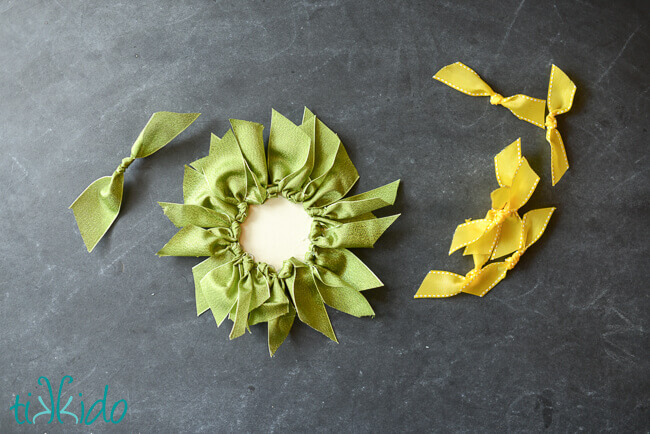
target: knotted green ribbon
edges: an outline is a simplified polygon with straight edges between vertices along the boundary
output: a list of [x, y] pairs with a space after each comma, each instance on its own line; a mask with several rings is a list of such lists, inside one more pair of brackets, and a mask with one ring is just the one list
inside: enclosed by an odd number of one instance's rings
[[116, 219], [121, 207], [124, 182], [124, 171], [138, 158], [144, 158], [156, 152], [167, 144], [194, 122], [200, 114], [194, 113], [157, 112], [153, 114], [148, 123], [141, 132], [131, 149], [131, 155], [123, 159], [112, 175], [99, 178], [88, 186], [71, 205], [80, 233], [88, 251], [91, 252]]
[[[222, 138], [212, 135], [209, 155], [186, 166], [183, 187], [184, 204], [160, 202], [164, 212], [174, 225], [181, 228], [159, 252], [160, 256], [205, 256], [209, 257], [193, 268], [197, 314], [210, 310], [219, 326], [227, 318], [233, 320], [230, 339], [241, 336], [251, 325], [268, 322], [268, 346], [272, 356], [288, 335], [296, 316], [303, 322], [337, 342], [326, 308], [331, 307], [357, 317], [375, 315], [362, 291], [383, 285], [374, 273], [347, 248], [371, 247], [398, 216], [376, 218], [372, 211], [395, 203], [399, 180], [368, 192], [345, 198], [359, 176], [338, 136], [305, 108], [302, 124], [297, 125], [273, 110], [267, 153], [264, 148], [262, 124], [231, 119], [231, 129]], [[300, 203], [313, 220], [310, 235], [311, 247], [304, 259], [288, 258], [279, 270], [254, 260], [239, 245], [240, 225], [246, 218], [249, 204], [260, 204], [275, 196], [282, 196], [293, 202]]]

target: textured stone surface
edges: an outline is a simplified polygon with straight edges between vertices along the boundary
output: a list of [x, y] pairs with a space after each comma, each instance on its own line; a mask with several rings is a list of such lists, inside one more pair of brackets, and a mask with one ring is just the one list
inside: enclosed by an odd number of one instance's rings
[[[483, 431], [645, 431], [649, 429], [648, 249], [649, 181], [648, 170], [648, 2], [521, 1], [487, 2], [369, 2], [131, 1], [7, 0], [0, 2], [0, 198], [0, 432], [34, 432], [34, 426], [17, 426], [8, 410], [16, 395], [44, 393], [35, 383], [42, 374], [57, 384], [64, 373], [76, 380], [66, 388], [79, 406], [78, 392], [88, 404], [101, 396], [104, 385], [110, 385], [108, 400], [128, 399], [128, 416], [117, 426], [95, 421], [92, 432]], [[209, 315], [195, 317], [191, 268], [198, 260], [153, 256], [175, 231], [155, 201], [181, 201], [183, 165], [207, 153], [210, 132], [224, 134], [230, 117], [269, 123], [271, 107], [299, 122], [305, 104], [340, 134], [361, 175], [357, 193], [400, 178], [404, 181], [394, 211], [404, 214], [372, 250], [357, 251], [387, 285], [368, 294], [377, 318], [360, 320], [333, 311], [332, 318], [340, 345], [299, 324], [273, 359], [268, 357], [263, 326], [234, 341], [228, 341], [228, 327], [217, 328]], [[411, 298], [430, 268], [464, 272], [471, 267], [467, 258], [446, 255], [453, 230], [465, 218], [483, 216], [495, 185], [492, 156], [521, 135], [524, 152], [543, 179], [529, 207], [555, 205], [559, 208], [543, 238], [525, 256], [512, 274], [483, 299], [469, 296], [423, 301]], [[542, 131], [481, 99], [468, 97], [430, 79], [438, 68], [458, 59], [475, 68], [498, 92], [545, 97], [551, 63], [559, 65], [579, 85], [573, 111], [558, 120], [572, 167], [555, 189], [550, 186], [549, 150]], [[112, 173], [153, 111], [199, 111], [204, 114], [176, 143], [128, 169], [125, 204], [120, 219], [91, 255], [86, 252], [68, 206], [94, 178]], [[87, 432], [89, 428], [70, 426], [40, 422], [39, 432]]]

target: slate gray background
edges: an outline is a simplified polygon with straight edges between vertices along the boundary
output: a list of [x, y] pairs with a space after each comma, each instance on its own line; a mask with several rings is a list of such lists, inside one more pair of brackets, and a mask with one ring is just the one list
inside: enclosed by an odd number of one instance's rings
[[[135, 2], [5, 0], [0, 3], [0, 349], [0, 432], [92, 432], [509, 431], [645, 431], [649, 430], [648, 252], [648, 149], [649, 67], [648, 2], [546, 2], [521, 0], [498, 2], [358, 2], [139, 1]], [[299, 122], [305, 104], [340, 134], [361, 175], [357, 193], [401, 178], [403, 183], [394, 211], [404, 214], [373, 249], [356, 252], [385, 281], [385, 288], [367, 292], [377, 318], [361, 320], [332, 311], [331, 317], [341, 344], [335, 344], [300, 323], [273, 359], [269, 359], [264, 326], [231, 343], [227, 326], [217, 329], [210, 315], [195, 317], [191, 268], [197, 259], [159, 258], [153, 255], [175, 232], [155, 201], [181, 201], [183, 165], [207, 153], [210, 132], [225, 133], [229, 116], [269, 124], [271, 107]], [[446, 300], [413, 300], [413, 294], [430, 268], [465, 272], [471, 267], [467, 258], [446, 255], [454, 227], [468, 217], [481, 217], [489, 205], [489, 193], [495, 186], [492, 156], [518, 137], [542, 181], [528, 208], [555, 205], [559, 208], [542, 240], [527, 253], [512, 274], [484, 298], [461, 296]], [[204, 114], [179, 140], [152, 157], [134, 163], [129, 170], [122, 216], [92, 254], [87, 254], [68, 206], [93, 179], [113, 172], [151, 113], [158, 110], [199, 111]], [[481, 99], [468, 97], [430, 79], [437, 69], [458, 59], [476, 69], [498, 92], [545, 97], [552, 62], [560, 66], [579, 86], [573, 110], [558, 121], [572, 167], [556, 188], [550, 186], [549, 150], [542, 131]], [[109, 384], [108, 404], [125, 397], [130, 405], [126, 419], [117, 426], [97, 422], [89, 428], [55, 424], [17, 427], [9, 410], [16, 394], [43, 393], [35, 381], [43, 374], [56, 384], [66, 373], [76, 380], [66, 388], [78, 410], [80, 392], [88, 406]]]

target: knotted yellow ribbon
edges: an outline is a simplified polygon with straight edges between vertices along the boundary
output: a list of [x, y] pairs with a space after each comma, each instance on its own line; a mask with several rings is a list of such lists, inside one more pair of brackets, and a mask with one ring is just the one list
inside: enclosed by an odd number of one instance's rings
[[562, 138], [557, 128], [557, 122], [555, 116], [565, 113], [571, 109], [577, 87], [564, 72], [554, 65], [552, 65], [551, 73], [547, 98], [548, 114], [545, 119], [546, 135], [546, 139], [550, 145], [551, 149], [551, 160], [552, 180], [553, 186], [558, 182], [569, 167], [566, 152]]
[[544, 124], [545, 100], [530, 97], [525, 95], [519, 94], [508, 97], [504, 97], [496, 92], [473, 70], [459, 61], [450, 65], [445, 66], [434, 75], [433, 78], [459, 91], [472, 96], [489, 96], [491, 105], [501, 105], [509, 109], [518, 118], [543, 128]]
[[[453, 237], [450, 254], [462, 247], [465, 247], [464, 255], [472, 254], [474, 261], [474, 268], [464, 276], [445, 271], [432, 271], [428, 273], [414, 298], [449, 297], [464, 292], [480, 296], [484, 295], [505, 277], [506, 273], [514, 267], [523, 253], [542, 235], [555, 208], [546, 208], [529, 211], [521, 219], [516, 211], [529, 200], [540, 178], [530, 167], [526, 159], [521, 156], [521, 141], [518, 139], [499, 153], [495, 158], [496, 177], [500, 187], [491, 193], [492, 207], [484, 219], [467, 222], [458, 226]], [[490, 259], [494, 259], [513, 253], [502, 262], [495, 262], [485, 265]]]
[[[557, 183], [569, 167], [565, 149], [561, 136], [557, 128], [557, 123], [555, 116], [569, 111], [572, 105], [576, 87], [566, 74], [556, 66], [552, 65], [547, 101], [519, 94], [506, 98], [497, 93], [474, 71], [460, 62], [443, 67], [433, 78], [444, 83], [457, 90], [471, 96], [489, 96], [491, 105], [501, 105], [507, 108], [517, 117], [541, 128], [546, 128], [546, 138], [551, 148], [551, 160], [552, 180], [553, 186]], [[545, 105], [547, 105], [549, 113], [545, 118]]]
[[496, 177], [500, 187], [491, 193], [492, 207], [483, 219], [475, 220], [470, 220], [458, 226], [454, 234], [449, 253], [450, 254], [465, 246], [464, 255], [475, 254], [485, 255], [494, 259], [510, 253], [517, 249], [518, 243], [518, 236], [521, 230], [522, 222], [517, 212], [529, 199], [539, 182], [539, 178], [529, 165], [526, 159], [521, 156], [521, 140], [517, 139], [494, 158]]

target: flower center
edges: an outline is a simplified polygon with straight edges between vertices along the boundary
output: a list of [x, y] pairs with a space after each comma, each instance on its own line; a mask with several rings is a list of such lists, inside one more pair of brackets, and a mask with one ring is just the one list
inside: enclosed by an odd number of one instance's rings
[[277, 270], [281, 269], [284, 260], [294, 257], [302, 261], [310, 246], [309, 234], [311, 229], [312, 218], [304, 211], [302, 205], [293, 203], [283, 197], [269, 198], [263, 205], [250, 205], [248, 212], [248, 216], [241, 225], [241, 232], [240, 243], [243, 249], [254, 257], [256, 262], [264, 262], [272, 266]]

